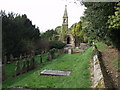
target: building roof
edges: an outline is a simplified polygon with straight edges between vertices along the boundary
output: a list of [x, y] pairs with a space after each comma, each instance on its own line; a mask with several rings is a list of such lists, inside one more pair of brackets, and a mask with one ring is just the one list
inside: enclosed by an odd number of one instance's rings
[[67, 5], [65, 5], [65, 9], [63, 17], [68, 17], [67, 10]]

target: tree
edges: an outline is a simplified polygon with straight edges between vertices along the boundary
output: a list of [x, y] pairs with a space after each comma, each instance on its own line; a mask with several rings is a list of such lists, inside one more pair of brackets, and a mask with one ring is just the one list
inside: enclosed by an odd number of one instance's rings
[[[0, 16], [2, 16], [2, 40], [3, 52], [4, 56], [6, 54], [8, 57], [11, 54], [13, 54], [13, 56], [20, 56], [18, 55], [23, 54], [28, 52], [30, 52], [28, 51], [33, 49], [34, 46], [34, 48], [36, 47], [32, 44], [34, 44], [36, 40], [40, 38], [40, 34], [38, 26], [36, 29], [35, 25], [32, 25], [32, 23], [27, 17], [27, 15], [23, 14], [25, 15], [21, 15], [15, 14], [13, 12], [6, 14], [5, 12], [1, 11]], [[29, 50], [28, 50], [27, 48], [29, 48]], [[26, 47], [26, 50], [25, 48]]]
[[61, 30], [62, 26], [57, 26], [55, 29], [55, 30], [57, 33], [58, 34], [62, 33], [61, 32]]
[[111, 41], [115, 48], [116, 47], [119, 51], [120, 49], [120, 38], [119, 40], [120, 32], [120, 2], [119, 2], [115, 5], [114, 9], [115, 7], [115, 11], [113, 15], [107, 17], [109, 18], [108, 21], [108, 25], [109, 23], [108, 28], [109, 28], [108, 31], [108, 35]]
[[116, 12], [115, 10], [114, 15], [110, 16], [108, 16], [109, 20], [108, 19], [109, 28], [120, 29], [120, 2], [116, 4], [115, 8]]
[[75, 43], [76, 45], [80, 43], [81, 42], [83, 42], [83, 36], [84, 32], [82, 30], [82, 22], [80, 20], [79, 22], [72, 25], [71, 28], [71, 32], [75, 39]]
[[114, 7], [115, 3], [113, 1], [112, 3], [108, 2], [83, 2], [83, 3], [87, 9], [85, 10], [84, 14], [85, 18], [84, 18], [86, 22], [88, 22], [91, 26], [89, 27], [91, 27], [88, 33], [91, 33], [92, 31], [94, 38], [92, 39], [97, 40], [104, 40], [104, 42], [107, 38], [106, 39], [107, 33], [107, 23], [106, 25], [108, 18], [108, 16], [113, 14], [114, 12]]
[[57, 32], [52, 29], [51, 30], [47, 30], [47, 31], [41, 34], [41, 39], [46, 40], [53, 40], [54, 35], [57, 35]]

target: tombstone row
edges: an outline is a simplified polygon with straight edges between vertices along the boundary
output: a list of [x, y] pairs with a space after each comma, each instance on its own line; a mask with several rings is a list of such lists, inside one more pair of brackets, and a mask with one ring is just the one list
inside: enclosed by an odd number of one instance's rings
[[35, 68], [35, 61], [33, 57], [32, 60], [25, 60], [23, 61], [22, 70], [21, 70], [20, 66], [20, 62], [18, 61], [16, 62], [15, 75], [16, 76], [23, 73], [27, 72]]
[[[25, 59], [27, 60], [23, 60], [22, 65], [22, 66], [21, 68], [21, 63], [18, 61], [16, 61], [15, 71], [15, 75], [13, 76], [18, 76], [19, 75], [30, 71], [34, 69], [37, 65], [34, 58], [30, 59], [32, 60]], [[6, 73], [4, 67], [3, 66], [5, 65], [2, 65], [3, 70], [2, 71], [2, 75], [3, 75], [2, 79], [3, 81], [7, 79]], [[40, 65], [42, 62], [42, 55], [40, 55]]]
[[[36, 63], [34, 58], [31, 59], [33, 60], [24, 60], [23, 63], [22, 67], [22, 71], [21, 72], [20, 65], [19, 61], [16, 62], [15, 75], [16, 76], [20, 74], [22, 74], [29, 71], [34, 69], [36, 67]], [[40, 65], [42, 62], [42, 55], [40, 55]]]
[[21, 53], [20, 57], [15, 57], [15, 59], [11, 53], [10, 55], [10, 60], [8, 62], [7, 57], [5, 54], [3, 61], [4, 59], [3, 63], [6, 64], [14, 61], [19, 60], [26, 58], [33, 57], [33, 55], [26, 55], [25, 53], [23, 57]]

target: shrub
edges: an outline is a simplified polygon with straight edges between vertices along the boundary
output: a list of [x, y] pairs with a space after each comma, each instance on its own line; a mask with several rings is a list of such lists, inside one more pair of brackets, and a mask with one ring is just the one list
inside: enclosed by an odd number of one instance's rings
[[60, 42], [62, 41], [50, 41], [49, 44], [49, 49], [55, 48], [57, 49], [61, 49], [67, 44]]

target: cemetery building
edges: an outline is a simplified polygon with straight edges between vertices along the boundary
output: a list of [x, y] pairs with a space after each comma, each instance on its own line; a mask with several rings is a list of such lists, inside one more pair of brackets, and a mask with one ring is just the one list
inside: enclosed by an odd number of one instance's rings
[[59, 32], [59, 35], [56, 36], [57, 40], [63, 41], [62, 42], [67, 44], [67, 46], [72, 47], [76, 46], [75, 45], [74, 42], [75, 40], [72, 34], [71, 33], [71, 32], [68, 27], [68, 16], [67, 9], [67, 5], [65, 5], [64, 15], [63, 16], [63, 20], [61, 28]]

